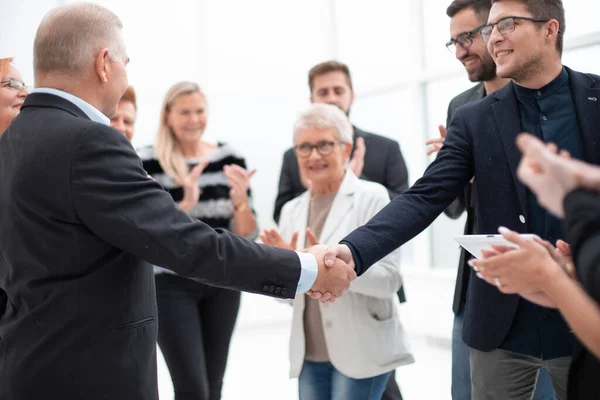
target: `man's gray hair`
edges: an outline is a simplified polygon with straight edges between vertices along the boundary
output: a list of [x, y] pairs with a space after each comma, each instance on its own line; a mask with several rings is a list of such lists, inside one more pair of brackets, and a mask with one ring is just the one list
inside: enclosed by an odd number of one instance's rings
[[98, 53], [104, 48], [108, 48], [111, 59], [123, 54], [122, 41], [119, 33], [122, 28], [122, 23], [116, 15], [107, 9], [98, 5], [89, 3], [80, 3], [55, 8], [48, 12], [38, 28], [34, 43], [34, 73], [58, 72], [77, 74], [93, 62]]
[[309, 128], [335, 128], [339, 141], [345, 143], [353, 143], [353, 129], [345, 113], [337, 107], [333, 105], [319, 103], [312, 105], [307, 109], [299, 114], [294, 125], [294, 143], [299, 131]]

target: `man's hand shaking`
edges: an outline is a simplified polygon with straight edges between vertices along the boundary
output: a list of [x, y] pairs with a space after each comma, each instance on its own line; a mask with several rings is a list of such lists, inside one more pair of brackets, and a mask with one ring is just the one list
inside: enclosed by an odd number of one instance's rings
[[319, 269], [317, 278], [312, 288], [306, 293], [312, 297], [323, 302], [332, 302], [349, 288], [350, 283], [357, 277], [353, 258], [349, 248], [344, 245], [334, 245], [328, 247], [324, 245], [317, 245], [306, 250], [315, 256], [318, 262]]

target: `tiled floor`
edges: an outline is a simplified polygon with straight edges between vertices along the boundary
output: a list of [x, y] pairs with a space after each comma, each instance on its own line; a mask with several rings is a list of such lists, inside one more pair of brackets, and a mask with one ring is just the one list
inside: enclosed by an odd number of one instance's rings
[[[297, 381], [288, 379], [288, 350], [290, 307], [275, 300], [260, 296], [244, 295], [240, 315], [231, 346], [229, 361], [226, 373], [222, 400], [255, 399], [266, 400], [297, 399]], [[400, 309], [406, 329], [411, 332], [411, 342], [417, 363], [397, 369], [397, 378], [405, 400], [450, 400], [450, 371], [451, 359], [449, 338], [451, 325], [450, 303], [452, 292], [451, 280], [434, 278], [417, 274], [406, 279], [409, 302]], [[159, 355], [159, 389], [162, 400], [169, 400], [173, 398], [172, 386], [167, 368]]]

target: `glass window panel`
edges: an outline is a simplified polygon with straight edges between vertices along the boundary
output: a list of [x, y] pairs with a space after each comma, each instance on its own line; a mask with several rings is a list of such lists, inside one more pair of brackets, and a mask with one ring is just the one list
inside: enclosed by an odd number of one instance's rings
[[307, 73], [312, 66], [332, 57], [331, 11], [326, 2], [315, 0], [284, 2], [276, 0], [259, 0], [251, 2], [245, 2], [234, 0], [205, 0], [204, 30], [205, 34], [205, 54], [201, 55], [206, 65], [206, 75], [203, 79], [211, 90], [215, 88], [222, 92], [235, 93], [241, 91], [259, 93], [263, 95], [273, 95], [291, 92], [301, 94], [308, 100]]
[[565, 10], [566, 26], [565, 38], [575, 37], [580, 35], [598, 31], [598, 15], [600, 15], [600, 2], [593, 0], [579, 0], [575, 1], [563, 1]]
[[[463, 233], [466, 220], [466, 212], [459, 219], [453, 220], [445, 215], [439, 216], [430, 227], [432, 244], [431, 248], [432, 254], [432, 265], [435, 267], [449, 267], [454, 268], [457, 266], [459, 257], [459, 246], [452, 238]], [[427, 131], [429, 138], [439, 137], [438, 125], [445, 125], [448, 105], [451, 99], [465, 90], [473, 86], [466, 77], [466, 72], [463, 76], [452, 79], [446, 79], [432, 82], [427, 85], [427, 112], [429, 117], [427, 124], [428, 128]], [[430, 156], [431, 160], [436, 156]]]
[[343, 62], [347, 63], [352, 72], [355, 90], [359, 92], [378, 88], [404, 80], [408, 74], [413, 74], [420, 69], [420, 58], [411, 52], [410, 39], [418, 33], [410, 30], [412, 26], [410, 1], [384, 0], [359, 1], [335, 0], [335, 5], [337, 49], [337, 57]]
[[[387, 92], [365, 98], [358, 98], [352, 110], [351, 119], [354, 124], [360, 128], [370, 132], [389, 137], [399, 142], [403, 156], [407, 165], [411, 182], [420, 176], [423, 166], [423, 144], [422, 135], [418, 128], [419, 123], [414, 100], [417, 96], [415, 89], [406, 89]], [[415, 250], [415, 238], [402, 247], [402, 255], [403, 265], [409, 264], [413, 265], [423, 261], [417, 258], [415, 254], [423, 254]]]
[[35, 35], [40, 22], [44, 16], [49, 10], [57, 5], [57, 1], [31, 0], [22, 0], [16, 1], [6, 0], [0, 0], [0, 57], [13, 57], [15, 66], [28, 84], [33, 85], [33, 44]]
[[600, 74], [600, 44], [569, 51], [566, 51], [563, 55], [563, 64], [577, 71]]
[[451, 1], [445, 0], [423, 0], [423, 12], [424, 46], [425, 66], [428, 71], [444, 71], [448, 69], [458, 69], [458, 62], [453, 54], [446, 49], [445, 45], [450, 38], [450, 19], [447, 15], [446, 10]]

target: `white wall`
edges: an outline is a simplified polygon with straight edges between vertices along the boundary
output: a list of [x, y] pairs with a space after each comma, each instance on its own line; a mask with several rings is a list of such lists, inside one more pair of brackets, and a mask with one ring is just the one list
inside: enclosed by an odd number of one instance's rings
[[[163, 94], [175, 82], [186, 79], [199, 82], [207, 93], [209, 105], [208, 139], [231, 142], [246, 155], [249, 167], [259, 169], [252, 181], [261, 227], [273, 225], [271, 217], [283, 151], [291, 145], [291, 126], [297, 112], [308, 103], [307, 72], [314, 64], [335, 57], [350, 64], [358, 97], [350, 118], [360, 127], [398, 140], [408, 165], [411, 183], [417, 179], [431, 160], [425, 156], [424, 140], [437, 135], [437, 125], [445, 122], [447, 105], [451, 98], [471, 85], [460, 65], [444, 47], [449, 35], [448, 19], [444, 12], [450, 0], [254, 0], [171, 0], [164, 2], [108, 0], [97, 0], [120, 16], [124, 24], [124, 34], [131, 59], [129, 77], [139, 97], [139, 117], [134, 145], [138, 147], [152, 142]], [[13, 55], [26, 80], [32, 81], [32, 45], [36, 27], [48, 9], [71, 0], [0, 0], [0, 55]], [[443, 274], [451, 287], [459, 250], [450, 237], [461, 232], [465, 220], [452, 221], [442, 215], [431, 227], [403, 248], [404, 270], [414, 268], [449, 267]], [[583, 42], [592, 46], [565, 51], [565, 64], [581, 70], [600, 73], [600, 30], [595, 22], [600, 10], [600, 3], [593, 0], [566, 0], [568, 48], [580, 47]]]

